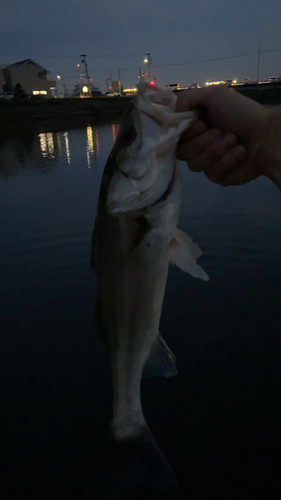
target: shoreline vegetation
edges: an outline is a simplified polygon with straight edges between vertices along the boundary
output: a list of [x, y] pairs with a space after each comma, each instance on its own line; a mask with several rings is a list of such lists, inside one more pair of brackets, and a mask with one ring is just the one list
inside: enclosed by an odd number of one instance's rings
[[[45, 131], [50, 128], [57, 130], [76, 128], [82, 127], [90, 123], [100, 124], [105, 123], [119, 122], [126, 105], [132, 100], [132, 96], [124, 96], [120, 97], [98, 97], [90, 99], [68, 98], [60, 99], [53, 98], [47, 99], [39, 97], [32, 98], [27, 101], [18, 101], [20, 102], [0, 100], [0, 130], [1, 134], [11, 133], [23, 128], [34, 129], [34, 133], [41, 131]], [[264, 105], [281, 105], [281, 88], [262, 89], [241, 87], [234, 90]]]

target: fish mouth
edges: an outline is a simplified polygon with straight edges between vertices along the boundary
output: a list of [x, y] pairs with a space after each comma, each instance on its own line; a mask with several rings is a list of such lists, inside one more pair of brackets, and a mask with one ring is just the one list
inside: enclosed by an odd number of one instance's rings
[[[182, 133], [196, 117], [194, 112], [175, 113], [176, 96], [170, 91], [163, 90], [157, 87], [152, 90], [149, 85], [143, 84], [139, 88], [139, 92], [134, 101], [133, 122], [134, 128], [137, 133], [135, 140], [124, 149], [120, 149], [117, 154], [117, 167], [109, 184], [106, 208], [109, 213], [114, 216], [122, 213], [138, 211], [152, 205], [164, 196], [173, 178], [176, 161], [175, 153], [177, 142]], [[127, 120], [130, 124], [130, 115]]]

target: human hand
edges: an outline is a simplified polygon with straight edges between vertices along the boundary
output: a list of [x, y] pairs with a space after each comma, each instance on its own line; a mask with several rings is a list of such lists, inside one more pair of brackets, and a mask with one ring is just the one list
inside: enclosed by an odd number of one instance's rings
[[224, 186], [244, 184], [261, 175], [268, 175], [269, 149], [272, 142], [272, 111], [250, 99], [239, 94], [233, 89], [221, 86], [184, 91], [180, 93], [177, 102], [177, 111], [185, 111], [199, 109], [200, 117], [188, 130], [183, 133], [178, 144], [177, 153], [178, 159], [187, 161], [189, 169], [196, 172], [204, 171], [210, 180]]

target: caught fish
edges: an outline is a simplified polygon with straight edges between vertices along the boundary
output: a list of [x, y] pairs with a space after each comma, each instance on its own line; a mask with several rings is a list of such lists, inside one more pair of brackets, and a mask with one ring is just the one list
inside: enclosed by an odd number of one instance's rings
[[113, 394], [113, 412], [110, 426], [117, 453], [120, 469], [116, 479], [120, 490], [135, 485], [147, 487], [169, 489], [176, 486], [176, 479], [150, 432], [142, 411], [140, 394], [141, 378], [177, 375], [175, 357], [159, 333], [159, 323], [170, 262], [195, 277], [208, 281], [208, 276], [195, 261], [203, 253], [190, 237], [177, 228], [181, 199], [182, 182], [179, 168], [176, 161], [176, 147], [180, 135], [197, 118], [194, 112], [175, 113], [176, 96], [170, 91], [141, 84], [137, 95], [124, 113], [117, 139], [108, 159], [102, 179], [92, 245], [92, 264], [98, 276], [98, 291], [97, 306], [103, 335], [109, 351]]

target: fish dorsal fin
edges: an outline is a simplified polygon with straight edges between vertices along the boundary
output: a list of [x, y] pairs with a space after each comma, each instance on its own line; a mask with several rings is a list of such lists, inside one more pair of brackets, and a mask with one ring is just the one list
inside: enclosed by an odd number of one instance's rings
[[202, 255], [202, 251], [194, 241], [193, 239], [188, 236], [182, 230], [176, 229], [172, 240], [170, 244], [170, 263], [176, 265], [182, 270], [190, 274], [194, 277], [201, 279], [205, 281], [209, 280], [208, 276], [205, 272], [197, 263], [197, 258]]
[[143, 369], [142, 378], [150, 378], [160, 376], [170, 377], [178, 374], [176, 366], [176, 359], [174, 355], [167, 345], [159, 333], [155, 342], [152, 347]]

